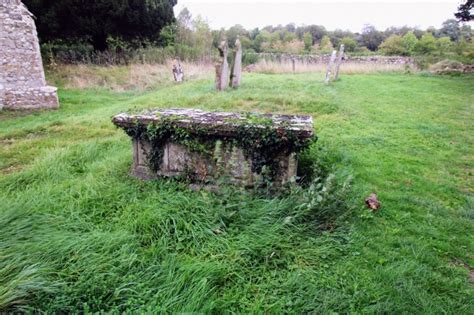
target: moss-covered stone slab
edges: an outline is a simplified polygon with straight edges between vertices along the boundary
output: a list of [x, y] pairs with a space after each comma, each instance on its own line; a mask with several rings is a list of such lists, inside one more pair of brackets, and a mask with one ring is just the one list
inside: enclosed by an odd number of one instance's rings
[[132, 175], [144, 179], [152, 179], [162, 177], [182, 177], [195, 182], [216, 184], [223, 183], [231, 183], [249, 187], [270, 181], [277, 187], [293, 180], [296, 176], [297, 164], [297, 154], [306, 148], [315, 137], [313, 129], [313, 121], [311, 116], [246, 113], [211, 112], [193, 109], [159, 109], [145, 111], [138, 113], [121, 113], [111, 119], [115, 125], [123, 129], [133, 140], [133, 158]]

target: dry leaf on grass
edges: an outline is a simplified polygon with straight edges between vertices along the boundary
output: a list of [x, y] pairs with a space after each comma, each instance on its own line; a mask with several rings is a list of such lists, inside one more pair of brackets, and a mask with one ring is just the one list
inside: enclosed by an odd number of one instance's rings
[[377, 210], [379, 209], [381, 205], [377, 198], [377, 195], [374, 193], [372, 193], [366, 200], [365, 198], [365, 202], [368, 208], [372, 210]]

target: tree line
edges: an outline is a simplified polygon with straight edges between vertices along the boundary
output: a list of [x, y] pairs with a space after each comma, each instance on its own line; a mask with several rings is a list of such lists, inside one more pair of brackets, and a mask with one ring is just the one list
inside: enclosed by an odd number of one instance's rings
[[469, 7], [459, 7], [460, 18], [446, 20], [438, 29], [433, 27], [423, 30], [406, 26], [377, 30], [373, 25], [365, 25], [361, 32], [353, 32], [346, 30], [328, 30], [322, 25], [307, 25], [299, 26], [292, 24], [262, 27], [249, 30], [238, 24], [227, 29], [212, 30], [202, 17], [193, 17], [186, 7], [175, 17], [172, 9], [178, 0], [98, 0], [94, 1], [74, 0], [25, 0], [24, 2], [37, 18], [37, 26], [44, 54], [65, 62], [94, 61], [100, 57], [107, 61], [118, 62], [130, 60], [151, 59], [155, 61], [176, 57], [185, 60], [211, 60], [216, 52], [216, 48], [222, 38], [227, 38], [231, 47], [238, 37], [246, 53], [245, 59], [247, 63], [252, 61], [252, 54], [265, 53], [300, 54], [327, 54], [344, 43], [347, 53], [362, 55], [379, 54], [408, 56], [429, 55], [446, 56], [459, 59], [464, 62], [474, 62], [473, 29], [462, 21], [469, 21]]

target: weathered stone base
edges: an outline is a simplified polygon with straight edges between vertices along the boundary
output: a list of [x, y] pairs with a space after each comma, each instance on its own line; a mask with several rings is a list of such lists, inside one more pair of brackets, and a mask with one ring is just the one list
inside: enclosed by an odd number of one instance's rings
[[[162, 177], [186, 177], [196, 182], [215, 184], [234, 184], [248, 187], [252, 187], [262, 183], [264, 179], [263, 175], [252, 172], [251, 167], [251, 160], [246, 158], [242, 150], [235, 146], [231, 146], [220, 141], [217, 141], [212, 158], [204, 156], [198, 153], [189, 151], [185, 146], [168, 142], [164, 147], [164, 152], [162, 164], [158, 172], [154, 173], [150, 168], [148, 164], [147, 154], [150, 149], [150, 143], [133, 140], [133, 164], [131, 172], [133, 176], [143, 179], [154, 179]], [[297, 162], [295, 154], [285, 155], [283, 154], [276, 158], [279, 164], [277, 177], [273, 179], [273, 184], [277, 186], [281, 186], [295, 179], [297, 170]]]
[[16, 110], [17, 109], [47, 109], [58, 108], [59, 104], [57, 92], [57, 88], [49, 86], [44, 86], [46, 87], [23, 89], [21, 90], [14, 90], [8, 89], [0, 90], [0, 109], [4, 108]]

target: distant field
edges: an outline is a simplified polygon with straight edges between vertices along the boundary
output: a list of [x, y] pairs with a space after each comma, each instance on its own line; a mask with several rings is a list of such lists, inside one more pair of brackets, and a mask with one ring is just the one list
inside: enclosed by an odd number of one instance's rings
[[[325, 87], [322, 74], [253, 74], [245, 74], [241, 89], [218, 93], [214, 91], [212, 77], [176, 85], [151, 86], [147, 92], [114, 92], [103, 89], [60, 89], [61, 108], [55, 111], [34, 113], [0, 112], [0, 312], [22, 310], [52, 313], [82, 312], [253, 313], [307, 313], [474, 314], [474, 75], [452, 76], [404, 75], [399, 73], [343, 75], [340, 81]], [[319, 141], [305, 157], [334, 175], [336, 187], [351, 177], [352, 186], [346, 196], [339, 188], [324, 206], [324, 217], [318, 215], [318, 208], [307, 206], [311, 189], [305, 188], [276, 197], [233, 189], [224, 189], [219, 194], [190, 191], [186, 185], [168, 180], [142, 182], [127, 176], [131, 161], [130, 139], [110, 123], [112, 115], [128, 109], [146, 107], [190, 107], [212, 110], [313, 114]], [[364, 208], [364, 199], [375, 191], [383, 205], [380, 211], [373, 213]], [[332, 212], [341, 218], [320, 229]]]

